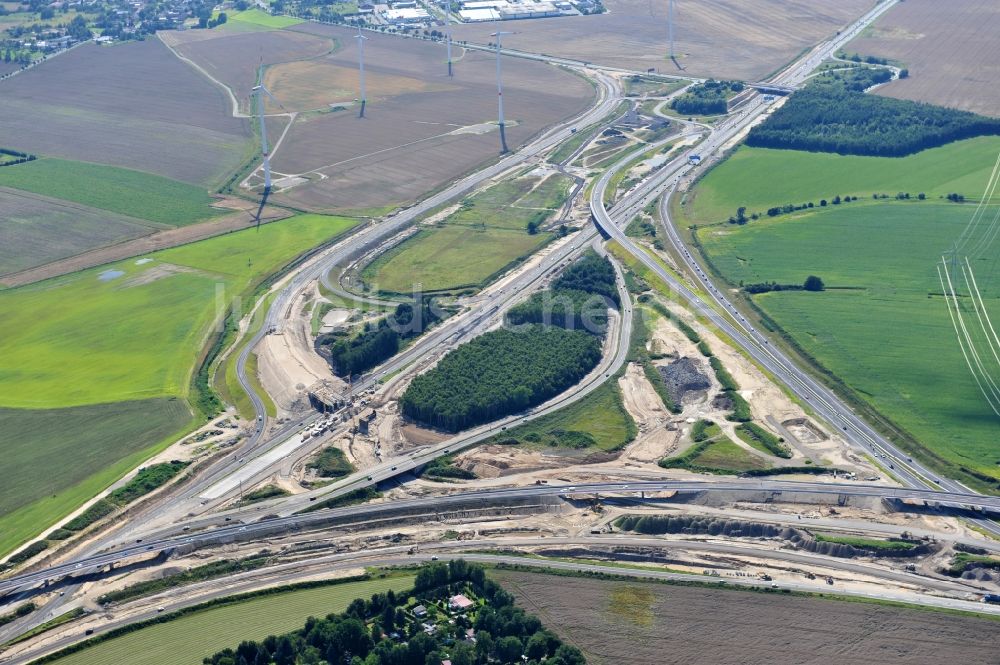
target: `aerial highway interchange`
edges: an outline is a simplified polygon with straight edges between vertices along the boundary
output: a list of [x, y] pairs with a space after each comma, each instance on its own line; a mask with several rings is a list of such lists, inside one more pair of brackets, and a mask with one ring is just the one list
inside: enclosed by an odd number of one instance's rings
[[[0, 578], [0, 601], [63, 590], [44, 604], [44, 617], [54, 617], [86, 581], [112, 576], [118, 566], [156, 566], [172, 556], [302, 533], [375, 529], [382, 521], [458, 513], [469, 505], [498, 510], [565, 502], [577, 507], [602, 500], [624, 505], [699, 496], [813, 498], [832, 502], [867, 500], [957, 516], [980, 531], [999, 537], [999, 497], [981, 494], [924, 466], [880, 433], [750, 320], [748, 314], [731, 301], [685, 242], [671, 216], [671, 203], [771, 112], [776, 104], [763, 91], [751, 92], [729, 117], [711, 124], [671, 116], [671, 132], [653, 144], [626, 151], [585, 183], [578, 177], [573, 196], [583, 195], [592, 223], [553, 243], [533, 260], [513, 270], [502, 289], [488, 287], [462, 302], [459, 312], [432, 327], [398, 353], [353, 381], [341, 406], [278, 423], [272, 420], [247, 366], [251, 355], [268, 335], [280, 335], [299, 297], [319, 284], [336, 296], [379, 307], [397, 302], [357, 292], [341, 282], [344, 266], [385, 251], [406, 228], [490, 181], [546, 159], [546, 155], [585, 127], [614, 125], [623, 96], [620, 76], [632, 71], [506, 48], [505, 55], [556, 64], [588, 77], [598, 90], [592, 107], [415, 204], [365, 224], [333, 244], [309, 255], [271, 288], [271, 301], [261, 297], [262, 319], [253, 330], [245, 320], [236, 365], [237, 380], [249, 398], [255, 416], [240, 444], [204, 467], [186, 483], [170, 487], [56, 561]], [[317, 502], [330, 501], [362, 489], [406, 484], [427, 464], [492, 440], [509, 428], [547, 417], [587, 397], [618, 375], [628, 362], [635, 306], [626, 285], [625, 268], [605, 242], [612, 241], [662, 282], [674, 301], [710, 325], [859, 454], [868, 452], [892, 470], [893, 484], [835, 480], [795, 481], [755, 478], [696, 480], [623, 473], [602, 482], [561, 482], [424, 492], [418, 497], [309, 511]], [[506, 313], [533, 292], [546, 287], [564, 267], [591, 250], [613, 262], [621, 310], [612, 314], [601, 360], [576, 387], [526, 411], [474, 427], [402, 455], [388, 457], [324, 486], [247, 505], [242, 500], [243, 488], [261, 484], [289, 456], [303, 457], [318, 444], [302, 434], [321, 421], [329, 423], [328, 438], [349, 432], [358, 396], [390, 386], [432, 366], [443, 355], [502, 323]], [[395, 546], [318, 556], [313, 564], [334, 572], [364, 565], [405, 565], [455, 555], [486, 563], [523, 563], [509, 554], [484, 554], [481, 549], [551, 545], [608, 545], [651, 546], [656, 539], [594, 533], [560, 538], [510, 537], [451, 543], [440, 540], [423, 541], [419, 547]], [[812, 73], [899, 1], [884, 0], [847, 28], [818, 45], [757, 86], [766, 91], [799, 89]], [[677, 142], [682, 144], [667, 161], [608, 206], [608, 187], [643, 154]], [[997, 613], [998, 608], [981, 604], [963, 584], [937, 580], [924, 583], [935, 591], [923, 600], [932, 607]], [[624, 231], [631, 221], [652, 205], [663, 222], [671, 265]], [[918, 585], [908, 573], [842, 562], [843, 570], [884, 578], [903, 585]], [[82, 635], [65, 635], [37, 650], [18, 655], [10, 662], [26, 662], [79, 641]], [[596, 563], [533, 562], [529, 565], [608, 573], [622, 570]], [[152, 617], [162, 610], [147, 607], [127, 618], [106, 623], [99, 632]], [[628, 574], [683, 581], [704, 580], [703, 576], [645, 570]], [[273, 580], [300, 579], [292, 562], [275, 567]], [[708, 552], [748, 555], [739, 546], [703, 545]], [[195, 602], [181, 593], [163, 602], [172, 610]], [[921, 603], [913, 593], [888, 592], [880, 598]], [[815, 592], [816, 584], [782, 581], [782, 588]], [[785, 560], [808, 565], [817, 557], [785, 553]], [[846, 589], [845, 595], [872, 596], [871, 590]], [[756, 585], [756, 580], [726, 579], [727, 584]], [[32, 627], [25, 621], [16, 623], [17, 632]], [[686, 76], [686, 86], [703, 80]], [[0, 639], [14, 631], [0, 627]]]

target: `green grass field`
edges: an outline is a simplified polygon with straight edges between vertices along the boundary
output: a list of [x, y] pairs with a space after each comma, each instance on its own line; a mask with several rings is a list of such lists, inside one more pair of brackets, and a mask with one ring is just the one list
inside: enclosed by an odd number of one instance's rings
[[[130, 260], [0, 293], [0, 309], [8, 314], [0, 320], [0, 351], [7, 360], [0, 372], [0, 407], [49, 408], [155, 397], [186, 395], [193, 364], [210, 331], [219, 295], [228, 308], [233, 299], [301, 253], [350, 228], [358, 220], [304, 214], [289, 219], [151, 254], [153, 261], [140, 265]], [[123, 275], [102, 282], [99, 277], [111, 269]]]
[[[194, 368], [217, 319], [217, 302], [229, 309], [234, 299], [248, 295], [255, 285], [305, 251], [351, 228], [358, 220], [314, 215], [300, 216], [152, 254], [153, 261], [141, 264], [130, 260], [0, 293], [0, 354], [6, 359], [0, 371], [0, 407], [16, 408], [17, 431], [32, 435], [14, 449], [19, 467], [25, 469], [14, 485], [14, 495], [22, 497], [32, 483], [48, 497], [7, 514], [0, 499], [0, 552], [34, 534], [107, 485], [156, 449], [169, 434], [178, 432], [191, 417], [156, 405], [156, 416], [142, 406], [177, 397], [184, 412]], [[109, 410], [101, 417], [88, 416], [67, 430], [69, 419], [51, 416], [55, 409], [104, 404]], [[50, 461], [60, 453], [78, 461], [76, 473], [54, 474]], [[99, 277], [111, 269], [124, 273], [105, 282]]]
[[[943, 298], [935, 295], [941, 291], [934, 265], [971, 217], [973, 206], [930, 202], [889, 202], [863, 205], [859, 202], [833, 209], [752, 222], [742, 227], [724, 225], [700, 229], [697, 235], [713, 264], [731, 283], [772, 281], [800, 284], [809, 273], [820, 276], [829, 288], [822, 293], [774, 292], [754, 297], [754, 301], [803, 348], [858, 395], [931, 450], [951, 462], [1000, 478], [996, 440], [997, 420], [983, 400], [962, 358]], [[1000, 311], [1000, 281], [991, 258], [973, 262], [990, 312]]]
[[499, 271], [538, 249], [552, 239], [553, 235], [547, 233], [529, 234], [525, 231], [464, 226], [443, 226], [423, 230], [384, 254], [365, 268], [363, 275], [365, 282], [373, 288], [386, 293], [411, 293], [415, 284], [420, 283], [425, 292], [444, 291], [479, 287]]
[[149, 448], [184, 429], [193, 419], [184, 399], [161, 398], [61, 409], [28, 410], [0, 408], [0, 430], [5, 434], [3, 447], [5, 478], [0, 491], [0, 557], [59, 516], [67, 514], [143, 461]]
[[208, 206], [214, 201], [204, 189], [160, 176], [123, 168], [51, 158], [40, 158], [33, 161], [0, 169], [0, 185], [24, 190], [171, 226], [182, 226], [223, 213]]
[[584, 398], [556, 412], [510, 430], [498, 439], [517, 439], [521, 445], [533, 448], [575, 448], [608, 451], [618, 450], [634, 439], [637, 433], [636, 425], [624, 407], [621, 395], [616, 383], [607, 382]]
[[767, 462], [748, 452], [723, 435], [711, 443], [701, 454], [694, 457], [692, 461], [694, 465], [715, 469], [736, 472], [755, 469], [765, 469], [771, 467]]
[[449, 216], [441, 225], [425, 229], [393, 248], [365, 267], [361, 276], [368, 288], [387, 293], [411, 293], [416, 283], [421, 283], [424, 291], [452, 291], [483, 286], [493, 276], [536, 250], [553, 238], [551, 233], [527, 233], [528, 224], [539, 225], [555, 213], [565, 200], [572, 182], [571, 178], [558, 174], [542, 177], [528, 175], [502, 182], [464, 200], [460, 208]]
[[[738, 207], [746, 206], [749, 212], [764, 212], [771, 206], [812, 202], [850, 194], [870, 200], [873, 193], [884, 193], [894, 196], [898, 192], [909, 192], [913, 197], [923, 191], [932, 199], [953, 192], [964, 194], [967, 199], [977, 200], [982, 194], [992, 167], [1000, 150], [1000, 137], [981, 137], [927, 150], [905, 158], [861, 157], [799, 151], [740, 147], [728, 160], [716, 167], [700, 182], [683, 209], [686, 222], [702, 224], [723, 221], [735, 214]], [[1000, 202], [1000, 190], [993, 195]]]
[[257, 8], [239, 12], [227, 13], [228, 22], [245, 23], [257, 26], [276, 29], [284, 28], [302, 23], [303, 20], [287, 16], [273, 16]]
[[345, 610], [354, 598], [370, 598], [373, 594], [393, 590], [398, 592], [412, 587], [414, 578], [410, 576], [400, 576], [294, 591], [250, 599], [242, 602], [192, 613], [164, 623], [153, 625], [107, 641], [54, 661], [61, 665], [190, 665], [226, 647], [234, 648], [243, 640], [261, 640], [269, 635], [285, 633], [301, 627], [309, 616], [323, 616]]

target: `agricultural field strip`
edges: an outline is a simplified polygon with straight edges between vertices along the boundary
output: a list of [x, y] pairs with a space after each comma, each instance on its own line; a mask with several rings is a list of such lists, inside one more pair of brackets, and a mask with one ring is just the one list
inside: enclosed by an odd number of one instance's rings
[[[891, 458], [904, 482], [911, 486], [922, 487], [933, 485], [928, 479], [938, 476], [917, 462], [910, 462], [909, 457], [883, 437], [808, 373], [798, 369], [786, 355], [771, 345], [769, 340], [751, 326], [737, 309], [717, 290], [686, 248], [669, 216], [668, 195], [661, 203], [661, 214], [672, 245], [715, 302], [728, 316], [721, 316], [713, 309], [699, 305], [702, 301], [684, 285], [676, 280], [616, 228], [619, 242], [670, 285], [754, 358], [812, 406], [829, 423], [844, 423], [839, 426], [847, 440], [862, 450], [866, 447], [879, 451]], [[776, 82], [781, 83], [808, 75], [823, 58], [819, 54], [833, 52], [865, 26], [895, 3], [890, 0], [876, 7], [850, 29], [821, 48], [815, 49], [795, 66], [791, 67], [778, 77]], [[1000, 526], [989, 520], [975, 520], [978, 526], [991, 533], [1000, 535]], [[952, 491], [966, 491], [965, 487], [951, 479], [942, 479], [938, 485]], [[755, 109], [747, 110], [743, 125], [749, 124], [762, 109], [758, 103]], [[719, 129], [731, 122], [726, 120]]]

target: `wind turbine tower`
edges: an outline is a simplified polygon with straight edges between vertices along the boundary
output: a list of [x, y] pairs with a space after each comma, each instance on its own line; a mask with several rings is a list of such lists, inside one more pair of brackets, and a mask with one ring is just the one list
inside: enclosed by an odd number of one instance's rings
[[668, 20], [669, 42], [669, 56], [671, 60], [676, 60], [675, 56], [674, 41], [674, 6], [675, 0], [668, 0], [669, 3], [668, 8]]
[[260, 129], [265, 183], [264, 190], [265, 195], [270, 192], [272, 183], [269, 156], [269, 147], [267, 138], [263, 95], [265, 95], [269, 98], [277, 105], [283, 109], [283, 107], [263, 84], [262, 76], [258, 75], [259, 83], [251, 91], [251, 96], [255, 101], [257, 109], [258, 124]]
[[365, 113], [366, 99], [365, 74], [364, 67], [364, 41], [369, 39], [362, 34], [360, 23], [356, 37], [358, 43], [359, 51], [359, 74], [360, 96], [360, 110], [359, 117], [363, 118]]
[[496, 39], [496, 63], [498, 98], [498, 111], [499, 129], [501, 145], [501, 154], [509, 152], [505, 135], [505, 127], [503, 107], [502, 86], [501, 57], [501, 36], [507, 34], [514, 34], [511, 32], [500, 31], [498, 27], [496, 32], [490, 35]]
[[446, 37], [447, 59], [447, 68], [449, 77], [453, 77], [452, 54], [452, 35], [450, 15], [451, 5], [451, 0], [443, 0], [443, 5], [446, 17]]

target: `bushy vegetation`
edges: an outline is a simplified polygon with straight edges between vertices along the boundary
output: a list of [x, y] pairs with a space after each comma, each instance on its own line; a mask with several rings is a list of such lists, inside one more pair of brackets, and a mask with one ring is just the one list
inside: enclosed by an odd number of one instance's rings
[[959, 551], [955, 555], [951, 560], [946, 568], [941, 571], [952, 577], [960, 577], [966, 571], [977, 568], [989, 570], [1000, 571], [1000, 558], [985, 555]]
[[326, 478], [337, 478], [348, 475], [355, 470], [346, 457], [343, 451], [334, 446], [328, 446], [321, 451], [318, 455], [307, 464], [307, 467], [316, 471], [317, 475]]
[[287, 490], [275, 485], [269, 484], [252, 491], [243, 496], [243, 500], [247, 503], [251, 503], [288, 495], [291, 493]]
[[97, 601], [102, 605], [120, 602], [157, 593], [164, 590], [202, 581], [208, 580], [257, 569], [268, 563], [268, 556], [255, 556], [239, 560], [222, 560], [195, 567], [180, 573], [163, 578], [139, 582], [101, 595]]
[[381, 492], [373, 486], [361, 488], [324, 501], [317, 502], [300, 512], [305, 513], [312, 512], [317, 510], [337, 508], [363, 503], [382, 496]]
[[978, 136], [1000, 134], [1000, 119], [988, 118], [971, 113], [927, 104], [866, 94], [864, 89], [892, 78], [889, 72], [879, 69], [855, 68], [848, 71], [829, 73], [819, 77], [804, 89], [797, 92], [765, 122], [753, 128], [747, 137], [747, 146], [832, 152], [847, 155], [902, 156], [958, 140]]
[[[140, 469], [136, 476], [121, 487], [111, 492], [108, 496], [97, 501], [81, 514], [66, 523], [61, 531], [78, 532], [140, 497], [153, 491], [169, 481], [188, 466], [188, 462], [173, 461], [151, 465]], [[67, 537], [72, 534], [55, 534]]]
[[[280, 636], [270, 636], [261, 641], [244, 641], [238, 647], [225, 649], [203, 660], [206, 665], [242, 665], [259, 664], [294, 665], [298, 663], [349, 663], [353, 665], [436, 665], [448, 659], [455, 665], [498, 664], [584, 665], [585, 660], [579, 650], [564, 644], [552, 633], [544, 629], [540, 621], [514, 605], [514, 598], [486, 575], [481, 567], [457, 560], [444, 564], [434, 564], [419, 571], [412, 591], [378, 593], [367, 599], [357, 599], [341, 614], [330, 614], [321, 619], [310, 617], [301, 629]], [[446, 600], [457, 593], [475, 599], [474, 606], [462, 612], [447, 609]], [[413, 610], [419, 603], [427, 613], [418, 617]], [[475, 641], [465, 639], [468, 628], [474, 632]]]
[[671, 413], [678, 414], [682, 412], [682, 408], [670, 395], [664, 382], [662, 374], [659, 371], [649, 360], [642, 363], [643, 372], [647, 379], [651, 384], [664, 405]]
[[852, 536], [846, 536], [823, 533], [816, 533], [814, 535], [815, 541], [849, 545], [859, 549], [878, 550], [899, 550], [903, 551], [912, 549], [916, 547], [916, 543], [905, 540], [883, 540]]
[[558, 394], [583, 378], [601, 359], [601, 345], [598, 338], [584, 332], [532, 325], [518, 332], [504, 329], [489, 332], [449, 353], [434, 369], [415, 378], [400, 400], [403, 414], [423, 423], [449, 431], [456, 431], [494, 420], [538, 404]]
[[437, 320], [437, 309], [433, 305], [433, 301], [429, 299], [421, 302], [420, 307], [414, 307], [414, 303], [400, 303], [394, 313], [366, 326], [362, 331], [352, 336], [346, 336], [339, 334], [330, 334], [318, 340], [318, 344], [329, 346], [330, 360], [334, 370], [339, 376], [351, 376], [368, 370], [396, 354], [403, 341], [418, 335]]
[[791, 450], [784, 444], [784, 440], [772, 434], [756, 424], [751, 422], [745, 422], [736, 427], [736, 432], [738, 436], [750, 445], [779, 457], [787, 459], [792, 457]]
[[433, 459], [425, 465], [420, 473], [421, 477], [433, 480], [468, 479], [473, 479], [477, 477], [475, 473], [454, 465], [454, 460], [452, 456], [445, 456]]
[[691, 440], [697, 443], [705, 441], [719, 434], [720, 430], [717, 425], [710, 420], [704, 419], [700, 419], [694, 423], [691, 432]]
[[32, 601], [18, 606], [11, 612], [0, 615], [0, 626], [3, 626], [27, 615], [34, 611], [37, 607]]
[[728, 99], [732, 94], [740, 92], [744, 89], [744, 84], [738, 81], [724, 81], [710, 80], [694, 86], [686, 93], [678, 97], [671, 102], [671, 108], [683, 115], [708, 115], [725, 114], [728, 109]]

